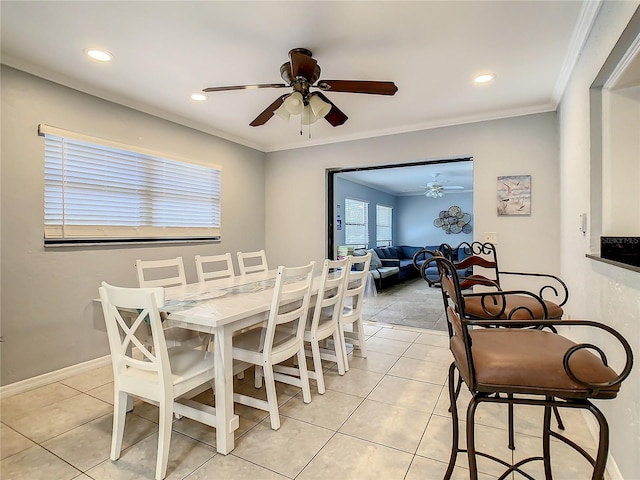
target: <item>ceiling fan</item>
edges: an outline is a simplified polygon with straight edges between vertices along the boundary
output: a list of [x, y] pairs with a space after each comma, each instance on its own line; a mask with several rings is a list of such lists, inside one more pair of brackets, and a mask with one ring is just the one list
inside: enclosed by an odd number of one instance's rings
[[442, 197], [444, 193], [449, 190], [463, 190], [465, 187], [458, 185], [445, 185], [446, 182], [438, 181], [438, 177], [440, 176], [440, 172], [433, 175], [433, 182], [429, 182], [426, 186], [419, 187], [425, 189], [425, 196], [433, 198], [438, 198]]
[[[205, 88], [203, 92], [212, 92], [245, 89], [270, 88], [292, 88], [293, 92], [279, 97], [249, 124], [254, 127], [264, 125], [275, 113], [287, 119], [289, 115], [302, 114], [302, 124], [308, 125], [323, 117], [333, 127], [344, 124], [348, 117], [321, 92], [339, 92], [384, 95], [393, 95], [398, 91], [394, 82], [378, 81], [346, 80], [319, 80], [321, 70], [316, 60], [312, 56], [312, 52], [303, 48], [294, 48], [289, 53], [290, 61], [283, 64], [280, 68], [281, 77], [287, 83], [281, 84], [263, 84], [213, 87]], [[311, 88], [321, 90], [311, 92]]]

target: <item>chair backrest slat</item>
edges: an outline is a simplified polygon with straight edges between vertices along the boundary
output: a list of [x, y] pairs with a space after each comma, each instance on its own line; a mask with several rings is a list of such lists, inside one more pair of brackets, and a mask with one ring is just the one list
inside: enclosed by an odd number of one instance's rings
[[[231, 253], [227, 252], [226, 254], [206, 256], [196, 255], [195, 258], [196, 270], [199, 282], [203, 282], [207, 280], [232, 277], [235, 275], [232, 262]], [[212, 271], [209, 267], [213, 267], [216, 269]]]
[[237, 252], [239, 271], [241, 275], [260, 272], [267, 271], [268, 267], [265, 250], [259, 250], [261, 251], [249, 252]]
[[321, 280], [315, 302], [311, 324], [311, 331], [313, 332], [317, 329], [323, 310], [331, 309], [331, 322], [337, 322], [340, 313], [346, 280], [351, 264], [351, 257], [348, 256], [341, 260], [332, 260], [326, 259], [324, 262]]
[[346, 283], [343, 296], [343, 307], [350, 303], [352, 310], [352, 315], [359, 315], [361, 311], [366, 287], [366, 283], [369, 277], [369, 270], [371, 259], [371, 253], [361, 256], [352, 256], [350, 261], [351, 267], [347, 275]]
[[136, 260], [136, 265], [138, 276], [139, 285], [141, 288], [166, 287], [182, 285], [186, 285], [186, 278], [182, 256], [173, 259], [159, 260]]

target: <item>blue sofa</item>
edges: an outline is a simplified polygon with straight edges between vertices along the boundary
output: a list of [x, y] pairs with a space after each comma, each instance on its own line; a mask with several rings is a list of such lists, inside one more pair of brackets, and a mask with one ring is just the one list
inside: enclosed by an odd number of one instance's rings
[[[423, 249], [431, 251], [439, 250], [446, 254], [445, 246], [441, 245], [436, 245], [420, 247], [416, 246], [401, 246], [377, 247], [373, 248], [381, 260], [388, 264], [389, 261], [396, 261], [399, 268], [398, 279], [400, 281], [418, 276], [420, 272], [413, 266], [413, 259], [416, 254]], [[438, 270], [435, 264], [426, 268], [426, 277], [430, 285], [436, 284], [439, 280]], [[469, 255], [462, 249], [455, 249], [451, 252], [453, 256], [452, 261], [457, 262]], [[416, 259], [416, 263], [419, 265], [432, 256], [424, 251]], [[466, 269], [457, 271], [459, 277], [469, 276], [472, 273]]]
[[[416, 253], [423, 249], [423, 247], [402, 245], [404, 246], [375, 247], [374, 250], [378, 255], [381, 260], [394, 261], [399, 268], [398, 279], [400, 281], [418, 276], [419, 273], [413, 265], [413, 258]], [[422, 264], [426, 257], [422, 254], [418, 264]], [[438, 249], [438, 245], [433, 247], [424, 247], [429, 250]]]

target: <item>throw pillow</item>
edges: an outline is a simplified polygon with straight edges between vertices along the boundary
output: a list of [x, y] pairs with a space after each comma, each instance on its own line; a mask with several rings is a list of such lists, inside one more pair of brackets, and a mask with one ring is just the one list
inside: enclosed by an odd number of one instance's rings
[[382, 263], [376, 252], [372, 249], [370, 249], [366, 250], [367, 253], [371, 253], [371, 257], [370, 268], [374, 269], [382, 267]]

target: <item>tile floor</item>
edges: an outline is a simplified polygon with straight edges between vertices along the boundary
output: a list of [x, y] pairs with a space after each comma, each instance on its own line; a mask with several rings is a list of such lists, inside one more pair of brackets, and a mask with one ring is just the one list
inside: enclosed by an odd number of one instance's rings
[[414, 278], [382, 288], [384, 289], [374, 297], [368, 298], [364, 305], [363, 317], [366, 321], [440, 331], [447, 331], [446, 320], [443, 307], [440, 287], [429, 287], [425, 281], [420, 278]]
[[[445, 385], [450, 357], [445, 334], [441, 332], [367, 324], [369, 356], [365, 359], [352, 354], [350, 371], [341, 377], [330, 364], [326, 376], [327, 392], [319, 396], [314, 389], [311, 404], [303, 404], [300, 389], [278, 385], [282, 426], [278, 431], [271, 430], [267, 413], [239, 405], [240, 427], [236, 434], [236, 449], [227, 456], [216, 454], [214, 430], [185, 418], [175, 421], [170, 449], [167, 479], [250, 479], [254, 480], [285, 479], [373, 479], [440, 480], [446, 469], [450, 448], [450, 419], [447, 412], [448, 397]], [[157, 408], [137, 401], [127, 419], [122, 457], [116, 462], [109, 460], [112, 414], [112, 366], [105, 367], [5, 399], [1, 403], [1, 446], [0, 475], [1, 480], [134, 479], [153, 479], [157, 444]], [[508, 461], [512, 461], [512, 452], [507, 449], [506, 410], [502, 405], [479, 406], [477, 433], [479, 446]], [[535, 408], [516, 407], [516, 448], [513, 459], [541, 450], [540, 431], [541, 413]], [[577, 480], [589, 478], [587, 462], [562, 444], [553, 439], [552, 452], [556, 480]], [[562, 412], [570, 437], [592, 449], [593, 443], [579, 411]], [[481, 480], [498, 478], [495, 466], [480, 459]], [[460, 455], [453, 479], [467, 479], [466, 456]], [[253, 389], [253, 380], [248, 374], [243, 381], [236, 380], [236, 390]], [[534, 464], [528, 470], [535, 479], [545, 477], [538, 465]], [[212, 392], [202, 393], [201, 401], [213, 402]], [[462, 394], [459, 405], [464, 405], [469, 395]]]

